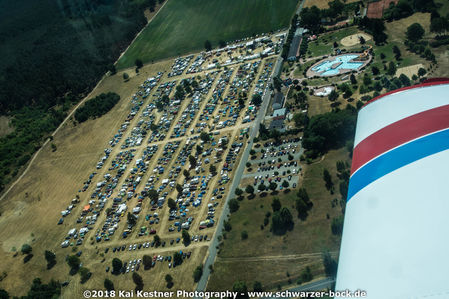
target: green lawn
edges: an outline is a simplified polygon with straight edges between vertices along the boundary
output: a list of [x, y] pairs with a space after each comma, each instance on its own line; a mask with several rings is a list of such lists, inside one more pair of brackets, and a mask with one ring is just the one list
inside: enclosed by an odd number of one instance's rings
[[359, 32], [359, 30], [354, 26], [348, 27], [337, 31], [333, 31], [329, 33], [325, 34], [319, 36], [317, 40], [308, 44], [308, 48], [307, 57], [313, 57], [331, 54], [333, 53], [333, 42], [337, 42], [341, 48], [340, 42], [342, 38]]
[[217, 47], [219, 40], [230, 41], [261, 33], [288, 27], [291, 19], [299, 0], [202, 0], [167, 0], [168, 2], [130, 47], [117, 64], [117, 68], [124, 68], [133, 66], [137, 58], [147, 62], [185, 54], [197, 50], [202, 50], [206, 40], [210, 40], [213, 47]]

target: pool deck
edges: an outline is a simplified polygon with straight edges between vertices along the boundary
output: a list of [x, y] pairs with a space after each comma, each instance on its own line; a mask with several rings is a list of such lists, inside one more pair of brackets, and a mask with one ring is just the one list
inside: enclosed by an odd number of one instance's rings
[[[357, 59], [351, 60], [351, 62], [359, 62], [363, 63], [359, 68], [355, 69], [339, 69], [339, 73], [336, 74], [324, 75], [323, 74], [325, 71], [318, 72], [313, 70], [315, 67], [323, 63], [323, 62], [335, 60], [337, 58], [342, 56], [355, 55], [362, 55], [362, 53], [346, 53], [334, 56], [330, 56], [321, 60], [314, 64], [307, 70], [306, 75], [307, 78], [318, 77], [329, 77], [336, 76], [354, 71], [358, 72], [359, 71], [365, 67], [371, 60], [373, 56], [369, 54], [369, 55], [368, 59], [364, 61], [358, 60]], [[332, 66], [331, 69], [334, 69], [341, 65], [341, 62], [336, 61]]]

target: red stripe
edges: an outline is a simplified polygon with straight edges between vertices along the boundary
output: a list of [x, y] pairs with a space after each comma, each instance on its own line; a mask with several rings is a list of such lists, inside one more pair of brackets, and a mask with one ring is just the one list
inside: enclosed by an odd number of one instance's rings
[[351, 175], [362, 166], [374, 158], [402, 144], [431, 133], [444, 129], [449, 128], [449, 105], [445, 105], [425, 111], [416, 114], [405, 118], [391, 124], [372, 134], [359, 143], [354, 149], [351, 171]]
[[445, 84], [449, 84], [449, 78], [430, 78], [432, 79], [425, 80], [423, 83], [411, 86], [400, 88], [386, 93], [378, 96], [372, 99], [366, 103], [365, 104], [362, 108], [362, 109], [369, 104], [382, 98], [388, 95], [407, 90], [412, 89], [423, 87], [439, 85]]

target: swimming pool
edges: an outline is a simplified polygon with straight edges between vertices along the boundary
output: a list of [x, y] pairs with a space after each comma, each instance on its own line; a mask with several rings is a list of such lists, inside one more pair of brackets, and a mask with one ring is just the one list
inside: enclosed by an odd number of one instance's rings
[[345, 55], [341, 55], [330, 59], [329, 58], [324, 61], [316, 66], [312, 67], [312, 71], [316, 72], [321, 76], [329, 76], [338, 75], [340, 72], [340, 70], [356, 70], [363, 66], [365, 62], [352, 62], [350, 61], [360, 56], [356, 54], [349, 54]]

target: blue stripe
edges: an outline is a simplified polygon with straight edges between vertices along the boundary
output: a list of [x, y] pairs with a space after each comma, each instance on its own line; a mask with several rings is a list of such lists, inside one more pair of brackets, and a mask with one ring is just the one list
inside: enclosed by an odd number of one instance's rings
[[374, 181], [404, 166], [431, 155], [449, 149], [449, 129], [441, 131], [413, 141], [390, 151], [378, 157], [366, 164], [351, 176], [350, 180], [347, 201], [348, 201], [358, 192]]

